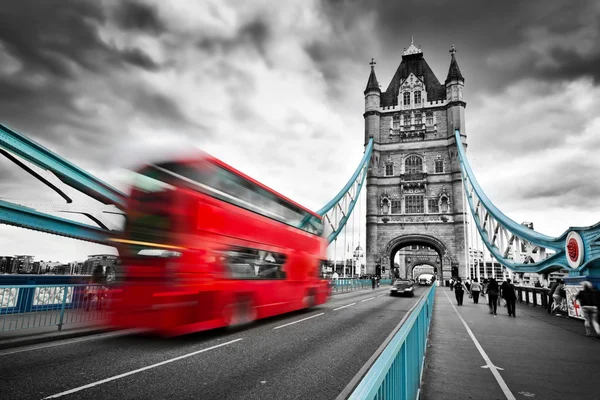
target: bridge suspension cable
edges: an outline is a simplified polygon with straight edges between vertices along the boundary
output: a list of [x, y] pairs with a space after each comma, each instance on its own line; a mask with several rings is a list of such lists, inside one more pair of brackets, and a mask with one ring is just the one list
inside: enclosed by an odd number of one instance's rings
[[362, 159], [355, 171], [349, 180], [336, 196], [316, 213], [324, 218], [324, 223], [331, 229], [331, 233], [327, 237], [328, 243], [333, 242], [343, 230], [347, 223], [349, 218], [353, 211], [365, 181], [373, 147], [373, 139], [371, 138], [367, 145]]
[[[577, 227], [570, 228], [560, 236], [555, 238], [537, 232], [516, 222], [505, 215], [489, 200], [476, 180], [463, 148], [461, 135], [459, 130], [455, 130], [455, 140], [457, 144], [458, 155], [465, 194], [478, 234], [490, 254], [492, 261], [492, 271], [494, 275], [494, 258], [506, 268], [514, 272], [547, 272], [562, 268], [570, 270], [575, 274], [581, 274], [584, 269], [600, 264], [600, 223], [585, 228]], [[521, 254], [521, 248], [526, 248], [526, 254]], [[567, 255], [567, 245], [570, 249]]]

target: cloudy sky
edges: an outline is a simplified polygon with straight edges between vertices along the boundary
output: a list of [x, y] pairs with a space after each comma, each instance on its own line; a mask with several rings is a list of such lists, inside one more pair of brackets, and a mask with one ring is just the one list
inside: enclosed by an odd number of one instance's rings
[[[500, 209], [517, 221], [533, 221], [538, 232], [559, 236], [568, 226], [590, 225], [600, 220], [600, 180], [595, 178], [600, 166], [600, 82], [600, 3], [592, 1], [410, 1], [291, 0], [287, 1], [29, 0], [11, 1], [0, 3], [0, 120], [119, 188], [126, 189], [123, 169], [194, 146], [209, 152], [312, 209], [319, 209], [342, 187], [355, 168], [363, 152], [363, 91], [368, 78], [370, 57], [375, 58], [377, 76], [384, 90], [401, 60], [402, 51], [413, 38], [441, 82], [448, 72], [450, 45], [456, 45], [458, 62], [465, 79], [466, 119], [470, 161], [483, 188]], [[112, 249], [77, 241], [0, 225], [0, 254], [31, 253], [42, 259], [69, 261]], [[0, 159], [0, 197], [17, 201], [60, 202], [60, 198], [7, 161]]]

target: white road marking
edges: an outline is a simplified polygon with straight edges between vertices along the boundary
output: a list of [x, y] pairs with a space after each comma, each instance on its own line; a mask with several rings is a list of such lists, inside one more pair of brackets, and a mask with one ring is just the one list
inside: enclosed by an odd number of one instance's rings
[[335, 311], [348, 307], [358, 304], [356, 303], [357, 302], [353, 303], [343, 306], [333, 309], [333, 311]]
[[164, 361], [141, 368], [125, 373], [121, 374], [95, 382], [66, 391], [46, 397], [42, 400], [61, 397], [70, 394], [118, 379], [137, 373], [160, 366], [189, 357], [211, 350], [237, 342], [244, 339], [240, 338], [217, 345], [197, 351], [177, 357]]
[[274, 330], [278, 329], [295, 324], [300, 322], [314, 318], [325, 314], [323, 313], [321, 313], [299, 320], [286, 324], [273, 328]]
[[33, 345], [15, 349], [11, 350], [0, 351], [0, 356], [9, 355], [23, 352], [43, 349], [86, 341], [102, 339], [112, 337], [124, 336], [141, 332], [145, 330], [133, 329], [128, 330], [120, 331], [87, 336], [83, 338], [76, 339], [70, 340], [64, 340], [42, 345]]
[[376, 297], [373, 297], [369, 298], [366, 299], [360, 301], [362, 302], [365, 302], [373, 299]]
[[512, 393], [498, 371], [498, 367], [494, 365], [476, 338], [466, 322], [458, 312], [456, 308], [449, 297], [444, 290], [444, 293], [455, 312], [465, 327], [469, 335], [486, 363], [486, 365], [490, 370], [494, 376], [507, 399], [508, 400], [516, 400], [515, 396]]
[[384, 293], [382, 294], [381, 294], [375, 297], [380, 297], [385, 296], [389, 293]]

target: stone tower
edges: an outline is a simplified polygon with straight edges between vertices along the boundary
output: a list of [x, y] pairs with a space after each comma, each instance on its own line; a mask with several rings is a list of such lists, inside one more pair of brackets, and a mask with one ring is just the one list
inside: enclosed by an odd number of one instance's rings
[[375, 73], [375, 62], [371, 61], [371, 69], [365, 92], [365, 145], [371, 137], [375, 141], [367, 179], [367, 243], [366, 254], [367, 274], [377, 274], [382, 266], [386, 274], [392, 269], [395, 252], [408, 245], [426, 245], [436, 250], [441, 258], [441, 271], [436, 271], [439, 277], [447, 280], [453, 275], [466, 276], [466, 259], [465, 255], [462, 181], [458, 162], [454, 130], [460, 129], [462, 141], [466, 144], [463, 92], [464, 80], [455, 57], [456, 50], [452, 46], [450, 65], [445, 84], [441, 84], [425, 60], [421, 49], [412, 44], [404, 51], [401, 62], [386, 91], [381, 92]]

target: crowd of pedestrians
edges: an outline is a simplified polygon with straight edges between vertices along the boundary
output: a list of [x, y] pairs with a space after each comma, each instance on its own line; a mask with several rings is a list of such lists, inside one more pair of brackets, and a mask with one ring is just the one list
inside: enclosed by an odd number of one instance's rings
[[[499, 301], [503, 302], [502, 306], [506, 307], [509, 316], [516, 317], [516, 309], [517, 291], [511, 279], [507, 279], [500, 284], [493, 278], [485, 279], [480, 283], [477, 279], [463, 281], [460, 277], [454, 277], [449, 282], [450, 290], [454, 291], [458, 307], [462, 306], [465, 293], [472, 299], [474, 304], [479, 304], [479, 296], [486, 296], [490, 314], [497, 317], [497, 310]], [[600, 340], [600, 323], [599, 319], [600, 293], [593, 287], [592, 283], [587, 281], [582, 284], [583, 289], [571, 300], [577, 300], [580, 304], [585, 321], [586, 336], [596, 335]], [[566, 289], [565, 282], [561, 278], [549, 286], [549, 312], [556, 313], [567, 310]], [[543, 287], [538, 280], [535, 287]]]

